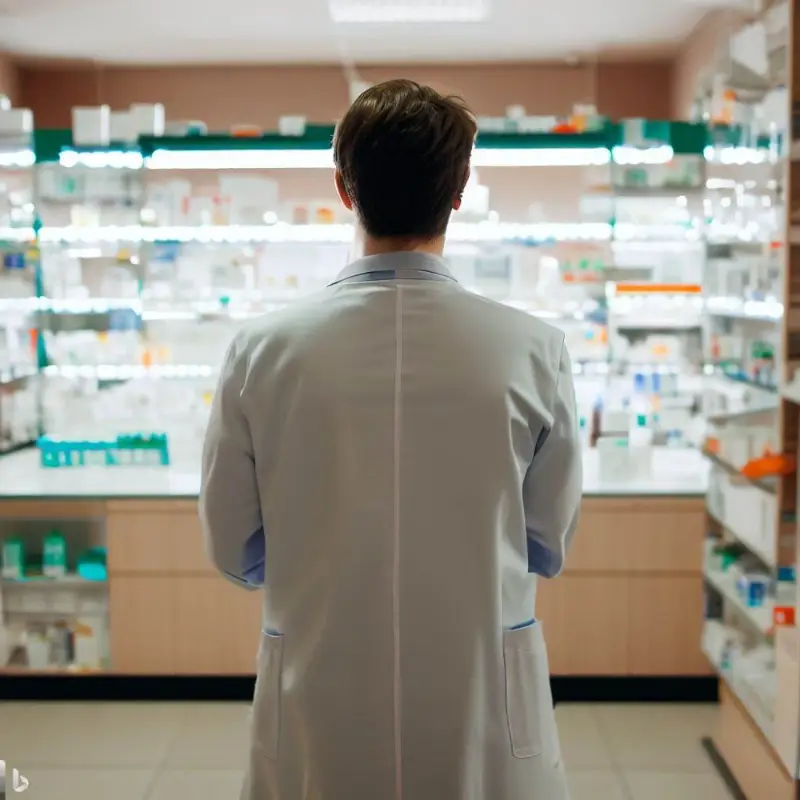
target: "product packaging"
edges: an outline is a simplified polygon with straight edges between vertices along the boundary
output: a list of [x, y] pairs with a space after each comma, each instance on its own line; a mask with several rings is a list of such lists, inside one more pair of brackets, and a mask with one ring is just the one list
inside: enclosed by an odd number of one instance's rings
[[43, 549], [43, 574], [47, 577], [63, 577], [67, 571], [67, 565], [66, 542], [63, 536], [56, 529], [45, 537]]
[[22, 580], [25, 575], [25, 555], [24, 544], [21, 539], [8, 539], [3, 541], [2, 554], [2, 577], [11, 580]]

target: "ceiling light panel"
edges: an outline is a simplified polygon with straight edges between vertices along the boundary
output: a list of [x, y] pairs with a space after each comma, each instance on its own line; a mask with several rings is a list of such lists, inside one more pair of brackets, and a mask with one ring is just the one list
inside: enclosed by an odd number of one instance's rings
[[329, 13], [334, 22], [341, 23], [433, 23], [478, 22], [486, 20], [489, 15], [490, 0], [328, 0]]

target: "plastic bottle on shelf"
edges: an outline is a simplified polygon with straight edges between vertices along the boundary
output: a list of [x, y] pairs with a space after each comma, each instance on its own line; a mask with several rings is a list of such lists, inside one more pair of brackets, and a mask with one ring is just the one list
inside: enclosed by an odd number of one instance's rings
[[634, 422], [629, 432], [629, 444], [634, 473], [638, 476], [645, 476], [650, 474], [652, 470], [652, 455], [653, 433], [646, 414], [640, 413], [635, 416]]
[[637, 372], [634, 376], [634, 382], [633, 393], [630, 404], [633, 415], [646, 414], [649, 410], [649, 405], [647, 397], [647, 390], [648, 386], [647, 375], [643, 372]]

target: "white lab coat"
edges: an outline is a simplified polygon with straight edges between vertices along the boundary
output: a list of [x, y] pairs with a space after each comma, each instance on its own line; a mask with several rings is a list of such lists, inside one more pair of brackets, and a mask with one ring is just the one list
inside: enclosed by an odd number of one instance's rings
[[213, 405], [204, 454], [201, 517], [210, 555], [223, 574], [252, 587], [265, 552], [263, 631], [258, 655], [250, 761], [241, 800], [567, 800], [568, 794], [555, 724], [542, 625], [534, 620], [537, 572], [550, 578], [560, 571], [577, 520], [582, 476], [572, 373], [562, 333], [531, 316], [469, 293], [453, 279], [442, 259], [415, 253], [397, 253], [358, 260], [321, 294], [245, 327], [231, 345]]

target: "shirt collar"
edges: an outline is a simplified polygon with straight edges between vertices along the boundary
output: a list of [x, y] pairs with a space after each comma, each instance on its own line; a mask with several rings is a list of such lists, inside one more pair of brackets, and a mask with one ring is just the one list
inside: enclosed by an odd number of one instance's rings
[[394, 273], [393, 279], [414, 279], [414, 273], [425, 273], [455, 282], [456, 280], [443, 257], [430, 254], [411, 251], [401, 251], [364, 257], [351, 263], [340, 272], [330, 285], [334, 285], [359, 276], [368, 275], [372, 273]]

